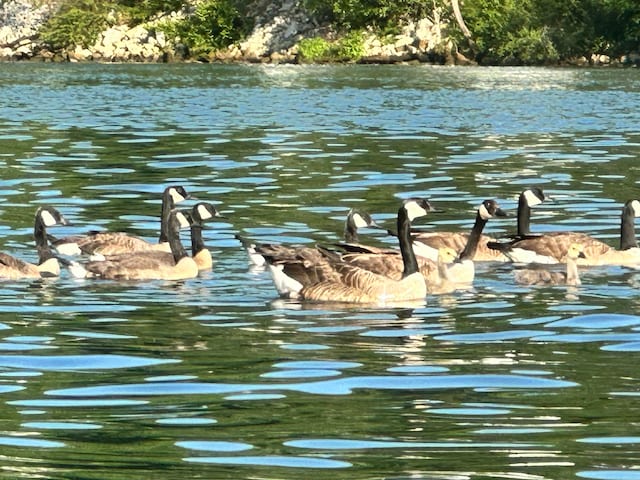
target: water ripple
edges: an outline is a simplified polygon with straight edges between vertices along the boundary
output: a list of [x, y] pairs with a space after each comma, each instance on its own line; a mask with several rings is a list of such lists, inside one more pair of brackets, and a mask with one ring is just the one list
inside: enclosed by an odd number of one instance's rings
[[236, 456], [232, 457], [199, 457], [185, 458], [185, 462], [216, 464], [242, 466], [263, 466], [293, 468], [330, 469], [348, 468], [353, 465], [347, 462], [309, 457], [279, 456]]
[[388, 441], [376, 440], [360, 440], [326, 439], [319, 438], [315, 439], [293, 440], [283, 443], [286, 446], [305, 449], [326, 450], [352, 450], [375, 449], [433, 449], [488, 448], [513, 448], [517, 446], [518, 448], [539, 447], [541, 444], [531, 443], [472, 442], [457, 442], [453, 441], [437, 442]]
[[407, 390], [444, 390], [461, 388], [484, 389], [539, 389], [573, 387], [579, 385], [574, 382], [544, 378], [535, 378], [531, 376], [478, 374], [480, 375], [438, 375], [380, 376], [358, 377], [294, 384], [238, 384], [194, 383], [151, 383], [73, 388], [47, 391], [46, 395], [78, 397], [124, 396], [182, 395], [209, 394], [224, 394], [242, 392], [296, 391], [306, 393], [328, 395], [346, 395], [352, 393], [354, 389]]
[[582, 315], [562, 320], [559, 320], [547, 323], [545, 327], [550, 327], [554, 328], [563, 327], [589, 329], [607, 329], [636, 326], [640, 324], [640, 316], [621, 314], [605, 313], [607, 314], [592, 314]]
[[0, 438], [0, 445], [13, 447], [28, 448], [58, 448], [63, 447], [66, 445], [61, 442], [44, 440], [40, 439], [36, 439], [21, 437], [9, 437], [5, 436]]
[[24, 355], [0, 356], [0, 367], [20, 368], [57, 371], [70, 370], [89, 370], [139, 367], [179, 362], [179, 360], [165, 359], [156, 359], [130, 356], [106, 354], [104, 355], [77, 355], [55, 356], [28, 356]]

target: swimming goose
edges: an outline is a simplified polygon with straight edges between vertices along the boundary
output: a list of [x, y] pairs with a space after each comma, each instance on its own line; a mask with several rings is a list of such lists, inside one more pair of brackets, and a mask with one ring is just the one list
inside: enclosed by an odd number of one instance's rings
[[[433, 209], [427, 200], [419, 198], [411, 198], [404, 201], [398, 211], [397, 217], [398, 239], [402, 265], [402, 276], [397, 280], [373, 272], [341, 260], [339, 254], [325, 254], [322, 262], [305, 261], [304, 257], [290, 257], [280, 258], [264, 252], [277, 290], [282, 297], [304, 300], [324, 302], [338, 302], [382, 305], [415, 300], [424, 300], [427, 293], [426, 283], [418, 268], [416, 257], [411, 247], [410, 233], [411, 221], [426, 214]], [[262, 253], [258, 245], [258, 253]]]
[[46, 228], [55, 225], [67, 225], [66, 219], [53, 207], [46, 206], [38, 208], [35, 215], [34, 232], [34, 237], [39, 258], [39, 263], [36, 265], [24, 261], [5, 253], [0, 253], [0, 279], [10, 279], [35, 278], [52, 277], [59, 276], [60, 272], [60, 267], [58, 261], [53, 255], [49, 246], [46, 234]]
[[450, 247], [441, 247], [438, 249], [437, 268], [437, 275], [431, 275], [427, 284], [428, 288], [428, 293], [433, 295], [438, 294], [450, 293], [456, 290], [460, 287], [459, 283], [451, 279], [449, 273], [450, 266], [458, 259], [458, 255], [457, 251]]
[[160, 232], [158, 243], [151, 243], [139, 237], [122, 232], [90, 232], [84, 235], [74, 236], [58, 239], [50, 237], [52, 245], [60, 253], [66, 255], [90, 254], [111, 255], [137, 251], [154, 250], [169, 252], [171, 251], [168, 239], [169, 235], [167, 222], [170, 212], [174, 209], [176, 204], [190, 197], [182, 186], [170, 186], [165, 188], [162, 198], [161, 223]]
[[[467, 245], [470, 233], [462, 232], [434, 232], [427, 231], [413, 233], [414, 249], [418, 255], [436, 260], [439, 247], [449, 247], [461, 253]], [[517, 232], [516, 236], [520, 237], [530, 234], [530, 224], [531, 208], [543, 202], [545, 197], [541, 189], [534, 187], [522, 191], [519, 197], [517, 215]], [[487, 235], [479, 235], [478, 244], [474, 256], [470, 259], [474, 261], [491, 261], [506, 262], [510, 259], [500, 251], [488, 247], [487, 243], [497, 240]]]
[[[448, 268], [448, 277], [451, 282], [467, 285], [473, 282], [475, 274], [475, 268], [473, 260], [480, 241], [482, 231], [488, 220], [493, 217], [506, 215], [495, 200], [485, 200], [478, 208], [474, 225], [465, 245], [456, 262]], [[392, 278], [398, 278], [402, 272], [402, 264], [398, 251], [378, 253], [374, 252], [360, 253], [344, 253], [341, 260]], [[417, 260], [419, 268], [428, 285], [439, 282], [438, 269], [436, 262], [418, 255]]]
[[[191, 243], [192, 257], [198, 266], [199, 270], [206, 270], [212, 268], [213, 262], [211, 254], [204, 243], [202, 234], [203, 222], [212, 218], [222, 216], [212, 204], [205, 202], [199, 202], [189, 211], [183, 210], [183, 213], [189, 217], [190, 221]], [[106, 256], [99, 254], [94, 254], [90, 256], [90, 260], [100, 261], [111, 260], [116, 260], [122, 265], [129, 261], [132, 266], [140, 263], [142, 256], [153, 258], [158, 262], [163, 262], [169, 264], [176, 264], [172, 252], [167, 252], [155, 250], [146, 250], [144, 251], [132, 252]]]
[[207, 270], [212, 268], [213, 262], [211, 252], [207, 249], [202, 236], [203, 222], [212, 218], [222, 216], [218, 210], [211, 204], [206, 202], [199, 202], [192, 208], [191, 217], [191, 225], [190, 229], [191, 235], [191, 241], [192, 257], [198, 266], [198, 270]]
[[[315, 247], [311, 247], [295, 245], [271, 244], [260, 244], [260, 250], [264, 253], [281, 259], [287, 256], [294, 258], [298, 255], [304, 256], [307, 261], [322, 261], [322, 256]], [[366, 212], [352, 208], [349, 211], [346, 218], [344, 228], [344, 240], [349, 244], [356, 244], [358, 241], [358, 228], [373, 228], [378, 226], [370, 215]], [[264, 266], [266, 263], [264, 256], [256, 251], [256, 244], [239, 235], [235, 235], [247, 252], [250, 264], [254, 266]]]
[[550, 271], [542, 267], [534, 269], [517, 269], [514, 274], [516, 283], [527, 285], [555, 285], [564, 284], [572, 286], [576, 286], [581, 284], [577, 262], [579, 258], [585, 258], [582, 244], [576, 243], [572, 243], [568, 248], [565, 258], [566, 267], [566, 271]]
[[620, 239], [620, 250], [616, 250], [607, 244], [586, 234], [577, 232], [554, 232], [532, 237], [527, 237], [504, 243], [497, 242], [488, 246], [498, 249], [507, 255], [511, 261], [518, 263], [531, 263], [554, 264], [562, 262], [571, 244], [577, 243], [581, 245], [586, 258], [577, 260], [579, 265], [607, 265], [640, 266], [640, 249], [636, 245], [634, 226], [634, 219], [640, 216], [640, 200], [629, 200], [624, 205], [621, 216]]
[[155, 279], [178, 280], [193, 278], [198, 275], [198, 266], [193, 258], [189, 257], [179, 238], [179, 229], [191, 226], [191, 220], [183, 211], [174, 210], [169, 214], [168, 225], [168, 240], [171, 247], [171, 258], [168, 262], [166, 252], [146, 251], [112, 256], [104, 260], [90, 261], [82, 264], [78, 262], [71, 262], [70, 271], [75, 278], [98, 278], [118, 280], [151, 280]]

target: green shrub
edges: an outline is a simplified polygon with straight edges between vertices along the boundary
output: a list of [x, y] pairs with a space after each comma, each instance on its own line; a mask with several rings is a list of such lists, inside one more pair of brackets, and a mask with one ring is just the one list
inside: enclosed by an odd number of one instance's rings
[[182, 10], [186, 3], [184, 0], [121, 0], [113, 2], [117, 4], [117, 9], [124, 18], [128, 24], [132, 26], [143, 23], [159, 13], [164, 13]]
[[166, 24], [160, 27], [170, 38], [179, 40], [188, 46], [193, 55], [205, 55], [211, 52], [228, 46], [246, 36], [253, 26], [245, 14], [244, 5], [237, 0], [204, 0], [198, 4], [193, 15], [174, 24]]
[[389, 27], [394, 28], [401, 20], [421, 18], [428, 15], [439, 4], [444, 4], [444, 0], [434, 0], [427, 2], [423, 0], [304, 0], [304, 6], [321, 19], [326, 19], [340, 29], [345, 30], [354, 30], [372, 27], [383, 31]]
[[547, 33], [546, 29], [542, 28], [533, 29], [527, 28], [523, 28], [518, 31], [507, 35], [505, 43], [496, 49], [497, 53], [501, 58], [503, 63], [533, 65], [547, 63], [558, 59], [558, 54]]
[[105, 29], [108, 23], [107, 21], [108, 11], [101, 2], [89, 0], [71, 0], [62, 4], [58, 12], [47, 21], [41, 28], [39, 33], [42, 40], [54, 49], [62, 49], [79, 45], [87, 47], [93, 44], [97, 38], [99, 33]]
[[364, 41], [364, 36], [361, 31], [355, 31], [347, 34], [346, 36], [339, 40], [336, 46], [336, 55], [340, 61], [356, 61], [363, 57], [365, 52]]
[[356, 31], [348, 34], [344, 37], [335, 42], [331, 43], [321, 37], [308, 38], [301, 40], [298, 46], [299, 61], [303, 63], [335, 62], [358, 61], [364, 54], [364, 39], [362, 32]]
[[301, 40], [298, 45], [299, 59], [303, 62], [314, 63], [328, 61], [331, 56], [331, 44], [322, 38], [318, 37], [306, 38]]

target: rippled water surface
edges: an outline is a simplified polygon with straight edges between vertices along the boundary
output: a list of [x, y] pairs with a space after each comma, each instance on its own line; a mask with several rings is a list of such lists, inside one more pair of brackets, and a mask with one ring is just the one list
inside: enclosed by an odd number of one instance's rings
[[[226, 217], [207, 225], [204, 238], [215, 258], [214, 269], [190, 281], [126, 283], [72, 279], [66, 270], [57, 280], [0, 282], [0, 477], [68, 479], [228, 478], [293, 479], [640, 479], [640, 383], [637, 365], [640, 357], [639, 273], [632, 269], [600, 267], [582, 271], [582, 287], [517, 287], [511, 265], [479, 265], [473, 291], [429, 297], [426, 307], [375, 309], [280, 302], [267, 271], [251, 268], [235, 234], [262, 241], [309, 244], [340, 239], [346, 210], [355, 206], [370, 211], [378, 223], [391, 225], [401, 198], [426, 195], [442, 212], [421, 223], [433, 228], [468, 230], [480, 200], [495, 197], [505, 209], [514, 210], [520, 190], [537, 184], [553, 199], [534, 209], [533, 231], [584, 230], [616, 246], [622, 202], [638, 196], [640, 75], [634, 70], [445, 68], [418, 66], [279, 67], [188, 65], [74, 65], [4, 64], [0, 70], [0, 231], [3, 251], [34, 262], [33, 215], [38, 205], [54, 204], [73, 224], [55, 228], [59, 235], [102, 229], [126, 230], [155, 239], [163, 186], [181, 184], [198, 199], [214, 202]], [[486, 230], [497, 237], [514, 231], [515, 218], [492, 220]], [[381, 231], [364, 230], [361, 237], [370, 243], [394, 245]]]

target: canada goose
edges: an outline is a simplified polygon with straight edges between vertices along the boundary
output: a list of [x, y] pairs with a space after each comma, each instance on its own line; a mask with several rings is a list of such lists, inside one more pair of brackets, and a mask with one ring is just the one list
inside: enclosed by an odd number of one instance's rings
[[[471, 233], [459, 232], [436, 232], [427, 231], [413, 233], [412, 237], [414, 241], [414, 250], [419, 255], [436, 260], [439, 247], [450, 247], [461, 253], [467, 244]], [[520, 237], [530, 234], [530, 225], [531, 207], [542, 203], [545, 199], [544, 193], [536, 186], [523, 191], [519, 196], [517, 215], [517, 231], [516, 236]], [[500, 251], [488, 247], [488, 242], [493, 242], [497, 240], [487, 235], [479, 235], [477, 249], [471, 260], [476, 261], [491, 261], [504, 262], [509, 261], [508, 257]]]
[[36, 265], [24, 261], [5, 253], [0, 253], [0, 279], [7, 279], [38, 278], [59, 276], [60, 272], [60, 267], [58, 261], [53, 255], [49, 246], [46, 234], [46, 228], [55, 225], [63, 225], [67, 224], [66, 219], [55, 208], [48, 206], [38, 208], [35, 215], [34, 230], [34, 237], [39, 258], [39, 263]]
[[[192, 257], [198, 266], [199, 270], [204, 270], [211, 269], [213, 264], [211, 253], [205, 246], [202, 234], [203, 222], [212, 218], [222, 216], [219, 212], [212, 204], [205, 202], [199, 202], [189, 211], [182, 210], [184, 214], [189, 216], [191, 225], [190, 229], [191, 235], [191, 239]], [[127, 261], [134, 265], [140, 263], [140, 256], [149, 256], [154, 258], [159, 262], [164, 262], [168, 264], [176, 264], [172, 252], [167, 252], [155, 250], [146, 250], [144, 251], [132, 252], [107, 256], [99, 254], [95, 254], [90, 257], [90, 260], [98, 260], [100, 261], [117, 259], [122, 264]]]
[[191, 217], [191, 225], [190, 229], [191, 235], [191, 239], [192, 257], [198, 266], [198, 270], [207, 270], [212, 268], [213, 262], [211, 253], [205, 246], [202, 234], [203, 222], [212, 218], [222, 216], [218, 210], [212, 204], [205, 202], [199, 202], [192, 208]]
[[345, 223], [344, 230], [344, 238], [346, 243], [358, 243], [359, 239], [358, 232], [358, 228], [369, 228], [378, 227], [378, 226], [369, 213], [353, 208], [351, 208], [348, 213]]
[[621, 216], [620, 239], [621, 250], [617, 250], [605, 243], [586, 234], [577, 232], [553, 232], [538, 236], [531, 236], [504, 243], [498, 242], [490, 244], [490, 248], [497, 248], [510, 258], [514, 263], [534, 263], [551, 264], [562, 263], [570, 245], [576, 243], [581, 244], [586, 258], [577, 260], [579, 265], [607, 265], [636, 266], [640, 265], [640, 249], [636, 245], [633, 219], [640, 216], [640, 200], [629, 200], [624, 205]]
[[[418, 263], [411, 247], [410, 233], [411, 221], [426, 214], [433, 209], [427, 200], [419, 198], [411, 198], [404, 201], [398, 211], [397, 217], [398, 239], [403, 268], [400, 279], [394, 279], [375, 273], [342, 260], [339, 254], [324, 254], [322, 262], [310, 262], [301, 257], [293, 258], [289, 257], [281, 258], [265, 253], [265, 258], [268, 263], [276, 288], [282, 297], [313, 301], [355, 303], [383, 305], [416, 300], [425, 300], [427, 288], [424, 278], [418, 269]], [[258, 252], [263, 253], [258, 245]]]
[[582, 244], [577, 243], [573, 243], [569, 245], [565, 259], [566, 271], [550, 271], [542, 267], [534, 269], [517, 269], [514, 274], [516, 283], [527, 285], [553, 285], [564, 284], [572, 286], [576, 286], [581, 284], [579, 275], [577, 262], [579, 258], [585, 258]]
[[90, 232], [84, 235], [74, 236], [58, 239], [50, 237], [52, 245], [60, 253], [66, 255], [90, 254], [111, 255], [137, 251], [154, 250], [169, 252], [171, 251], [168, 239], [169, 235], [168, 222], [169, 215], [176, 205], [190, 197], [182, 186], [170, 186], [165, 188], [162, 198], [161, 223], [160, 232], [158, 243], [151, 243], [139, 237], [122, 232]]
[[[260, 250], [264, 253], [281, 259], [288, 255], [291, 258], [301, 255], [305, 257], [307, 261], [322, 261], [322, 256], [315, 247], [311, 247], [295, 245], [271, 244], [260, 244]], [[351, 207], [345, 220], [344, 231], [344, 240], [349, 244], [354, 244], [358, 242], [358, 228], [373, 228], [378, 226], [368, 213]], [[240, 235], [235, 235], [247, 252], [250, 264], [258, 267], [266, 265], [265, 257], [256, 251], [256, 244], [246, 239]]]
[[75, 278], [98, 278], [118, 280], [150, 280], [154, 279], [173, 280], [179, 280], [193, 278], [198, 275], [198, 266], [193, 258], [189, 257], [179, 238], [179, 228], [185, 228], [191, 225], [191, 220], [183, 211], [174, 210], [169, 214], [168, 225], [168, 240], [171, 247], [171, 257], [168, 262], [166, 252], [154, 251], [147, 251], [110, 256], [104, 260], [91, 261], [81, 264], [77, 262], [71, 262], [70, 271]]
[[[493, 217], [506, 215], [495, 200], [485, 200], [478, 208], [475, 222], [470, 234], [468, 235], [466, 244], [455, 263], [448, 267], [448, 281], [467, 285], [473, 282], [475, 275], [475, 268], [473, 260], [480, 241], [482, 231], [488, 220]], [[368, 269], [374, 272], [394, 278], [398, 278], [402, 271], [402, 264], [399, 253], [395, 252], [346, 253], [342, 257], [343, 261]], [[428, 285], [439, 282], [437, 262], [417, 255], [418, 266]]]

